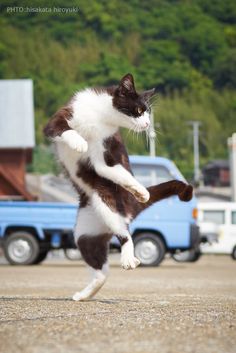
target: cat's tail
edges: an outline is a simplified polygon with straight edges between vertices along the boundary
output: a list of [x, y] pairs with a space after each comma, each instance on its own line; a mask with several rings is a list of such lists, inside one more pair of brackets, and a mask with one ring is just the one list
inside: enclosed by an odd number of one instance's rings
[[138, 205], [135, 217], [141, 212], [145, 209], [152, 205], [154, 203], [174, 195], [178, 195], [179, 199], [182, 201], [186, 202], [191, 200], [192, 199], [193, 191], [193, 187], [190, 185], [178, 180], [173, 180], [153, 186], [147, 188], [150, 194], [150, 198], [146, 203], [142, 203], [138, 202]]

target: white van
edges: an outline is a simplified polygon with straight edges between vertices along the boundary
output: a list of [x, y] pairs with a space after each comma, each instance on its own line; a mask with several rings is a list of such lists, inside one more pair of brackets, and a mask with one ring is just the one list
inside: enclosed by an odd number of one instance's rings
[[232, 258], [236, 260], [236, 203], [230, 202], [206, 202], [204, 203], [198, 203], [198, 219], [199, 223], [204, 222], [210, 222], [215, 224], [219, 226], [219, 231], [218, 242], [213, 242], [212, 244], [206, 243], [201, 244], [201, 253], [227, 254], [231, 254]]

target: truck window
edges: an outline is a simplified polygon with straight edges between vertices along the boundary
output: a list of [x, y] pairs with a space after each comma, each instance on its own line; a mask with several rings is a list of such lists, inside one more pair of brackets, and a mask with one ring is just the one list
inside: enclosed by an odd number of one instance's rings
[[236, 225], [236, 211], [233, 211], [232, 214], [232, 218], [231, 216], [232, 222], [231, 223], [235, 225]]
[[204, 210], [203, 215], [203, 220], [208, 222], [212, 222], [216, 224], [224, 224], [225, 222], [225, 211], [223, 210]]
[[136, 165], [132, 165], [132, 170], [136, 179], [142, 184], [146, 187], [162, 183], [171, 180], [173, 180], [173, 176], [170, 173], [168, 169], [160, 165], [144, 165], [134, 164]]

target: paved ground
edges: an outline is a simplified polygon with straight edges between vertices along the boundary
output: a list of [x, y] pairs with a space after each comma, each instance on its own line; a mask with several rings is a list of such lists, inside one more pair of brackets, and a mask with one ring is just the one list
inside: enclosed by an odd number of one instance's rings
[[63, 352], [95, 353], [99, 352], [140, 353], [183, 353], [187, 352], [232, 353], [236, 351], [236, 263], [228, 257], [215, 257], [205, 256], [197, 264], [178, 264], [168, 259], [158, 268], [141, 268], [126, 272], [118, 267], [118, 263], [114, 259], [109, 279], [102, 291], [94, 301], [81, 303], [72, 301], [69, 296], [86, 284], [87, 271], [81, 264], [62, 261], [57, 263], [50, 261], [40, 266], [20, 267], [0, 266], [0, 352], [28, 353]]

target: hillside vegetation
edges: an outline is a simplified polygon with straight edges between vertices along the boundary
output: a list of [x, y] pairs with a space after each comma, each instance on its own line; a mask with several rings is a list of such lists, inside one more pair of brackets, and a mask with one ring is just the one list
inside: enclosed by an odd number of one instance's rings
[[[187, 123], [188, 119], [202, 121], [200, 136], [201, 164], [212, 158], [227, 158], [227, 139], [236, 129], [236, 4], [234, 0], [151, 0], [147, 1], [137, 0], [105, 0], [95, 1], [85, 0], [75, 1], [71, 0], [66, 7], [79, 7], [78, 11], [66, 13], [7, 12], [7, 6], [49, 7], [48, 1], [22, 1], [1, 2], [0, 62], [0, 78], [30, 78], [34, 79], [37, 145], [47, 144], [41, 131], [48, 118], [77, 90], [83, 87], [94, 85], [110, 85], [116, 83], [126, 72], [134, 73], [138, 90], [157, 87], [159, 95], [155, 109], [155, 121], [158, 132], [157, 154], [169, 157], [177, 163], [190, 178], [193, 162], [191, 129]], [[31, 170], [38, 171], [49, 171], [52, 165], [50, 156], [46, 153], [47, 149], [42, 146], [35, 151], [35, 160]], [[148, 154], [145, 136], [138, 138], [124, 134], [130, 153]], [[54, 6], [64, 8], [66, 3], [60, 0], [50, 7]]]

